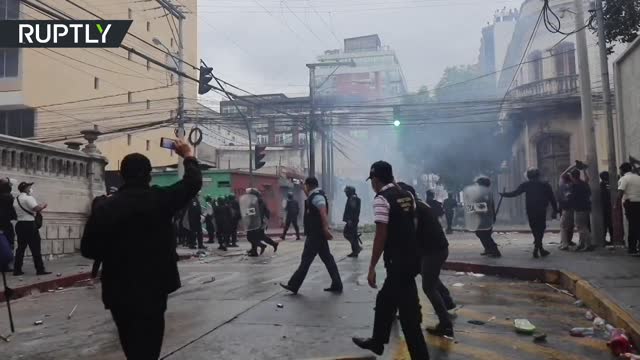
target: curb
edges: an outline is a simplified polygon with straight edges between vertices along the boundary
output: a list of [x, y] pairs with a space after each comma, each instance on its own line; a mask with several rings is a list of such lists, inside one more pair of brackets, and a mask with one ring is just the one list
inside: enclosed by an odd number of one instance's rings
[[538, 281], [556, 284], [567, 290], [584, 302], [584, 304], [617, 328], [622, 328], [635, 344], [640, 344], [640, 321], [635, 319], [604, 292], [598, 289], [577, 274], [561, 270], [526, 268], [490, 265], [448, 261], [444, 264], [443, 269], [452, 271], [480, 273], [490, 275], [508, 277], [528, 281]]
[[[72, 287], [78, 283], [87, 281], [91, 279], [91, 271], [73, 275], [61, 277], [45, 281], [22, 286], [14, 288], [12, 288], [14, 295], [10, 300], [16, 300], [32, 294], [35, 289], [41, 293], [56, 289], [60, 287], [69, 288], [67, 287]], [[189, 260], [195, 256], [191, 254], [180, 254], [178, 257], [178, 261], [182, 261]], [[0, 302], [6, 302], [5, 292], [0, 290]]]

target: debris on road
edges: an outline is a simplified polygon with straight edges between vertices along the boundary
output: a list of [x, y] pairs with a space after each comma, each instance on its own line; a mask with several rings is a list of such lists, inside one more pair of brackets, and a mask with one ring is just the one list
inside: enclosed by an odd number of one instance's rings
[[282, 309], [284, 307], [283, 304], [278, 303], [277, 305], [277, 309], [278, 308]]
[[585, 306], [583, 301], [581, 300], [576, 300], [578, 301], [574, 302], [574, 305], [578, 307], [583, 307]]
[[590, 321], [593, 321], [596, 317], [591, 310], [590, 310], [585, 313], [585, 318]]
[[479, 278], [486, 276], [484, 274], [469, 272], [468, 271], [467, 275]]
[[10, 342], [10, 339], [11, 335], [7, 335], [7, 336], [0, 335], [0, 339], [6, 342]]
[[[630, 342], [623, 329], [614, 329], [611, 334], [611, 337], [607, 345], [615, 356], [620, 356], [624, 354], [624, 356], [630, 353], [633, 349]], [[640, 357], [626, 357], [629, 359], [640, 359]]]
[[212, 277], [212, 278], [201, 283], [204, 285], [204, 284], [208, 284], [213, 282], [217, 279], [214, 277]]
[[34, 322], [34, 325], [39, 326], [39, 325], [43, 325], [43, 321], [42, 320], [38, 320]]
[[465, 285], [462, 283], [455, 283], [451, 286], [456, 287], [462, 287]]
[[71, 312], [68, 314], [67, 318], [70, 320], [76, 310], [78, 306], [79, 305], [75, 305]]
[[476, 320], [469, 320], [468, 323], [475, 325], [481, 326], [486, 324], [485, 323], [484, 321]]
[[63, 275], [61, 273], [57, 273], [56, 275], [57, 277], [61, 277]]
[[575, 327], [577, 328], [572, 328], [570, 331], [570, 335], [576, 337], [584, 337], [591, 336], [595, 333], [593, 328], [585, 328]]
[[575, 295], [566, 290], [560, 289], [548, 283], [545, 283], [545, 285], [546, 285], [554, 290], [558, 292], [574, 298], [575, 298]]
[[547, 334], [543, 333], [542, 334], [538, 334], [534, 335], [533, 340], [533, 341], [537, 343], [541, 343], [546, 342], [547, 336]]
[[536, 327], [527, 319], [514, 319], [514, 325], [516, 332], [526, 334], [532, 334], [536, 331]]
[[497, 317], [493, 316], [487, 320], [487, 322], [491, 322], [497, 319], [495, 318]]

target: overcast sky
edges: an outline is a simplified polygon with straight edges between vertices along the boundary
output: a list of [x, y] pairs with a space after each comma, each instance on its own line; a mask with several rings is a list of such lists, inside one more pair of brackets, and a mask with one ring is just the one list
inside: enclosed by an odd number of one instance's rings
[[[433, 89], [446, 66], [477, 62], [482, 27], [491, 19], [496, 9], [518, 8], [524, 0], [199, 0], [199, 56], [215, 69], [215, 73], [227, 81], [255, 93], [283, 92], [292, 96], [308, 94], [308, 71], [305, 65], [326, 50], [341, 48], [344, 38], [378, 33], [383, 43], [394, 49], [403, 68], [410, 90], [414, 91], [424, 84]], [[208, 95], [206, 99], [216, 99], [217, 95]]]

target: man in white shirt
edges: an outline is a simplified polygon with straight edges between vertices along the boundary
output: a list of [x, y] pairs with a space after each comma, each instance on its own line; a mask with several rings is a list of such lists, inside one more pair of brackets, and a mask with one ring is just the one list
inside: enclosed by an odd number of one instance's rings
[[32, 183], [21, 182], [18, 187], [20, 193], [15, 199], [14, 206], [17, 216], [17, 223], [15, 228], [18, 246], [16, 251], [14, 269], [14, 275], [18, 276], [24, 274], [22, 267], [26, 248], [29, 247], [31, 252], [36, 270], [38, 275], [47, 275], [52, 273], [45, 270], [41, 254], [41, 240], [38, 226], [36, 224], [36, 216], [47, 208], [47, 204], [39, 205], [33, 195]]
[[618, 198], [623, 204], [628, 222], [629, 226], [628, 235], [628, 253], [632, 255], [639, 255], [638, 243], [640, 240], [640, 175], [633, 173], [633, 169], [631, 163], [623, 163], [620, 167], [620, 171], [623, 176], [620, 179], [618, 185]]

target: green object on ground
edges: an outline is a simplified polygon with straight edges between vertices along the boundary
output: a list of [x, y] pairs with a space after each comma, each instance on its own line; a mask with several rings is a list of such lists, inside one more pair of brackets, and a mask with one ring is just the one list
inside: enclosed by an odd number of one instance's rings
[[532, 334], [535, 332], [536, 328], [529, 320], [525, 319], [515, 319], [514, 322], [514, 326], [516, 330], [516, 332], [526, 334]]

